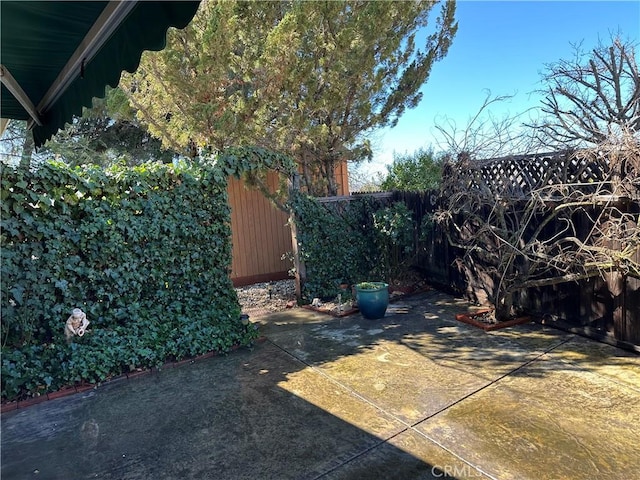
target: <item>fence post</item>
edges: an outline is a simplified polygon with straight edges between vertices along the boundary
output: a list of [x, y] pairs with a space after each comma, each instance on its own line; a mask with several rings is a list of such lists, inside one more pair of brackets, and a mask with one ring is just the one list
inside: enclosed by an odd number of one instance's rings
[[[300, 260], [299, 250], [297, 226], [295, 213], [293, 209], [290, 209], [288, 222], [291, 230], [292, 250], [295, 273], [295, 286], [296, 296], [299, 301], [302, 297], [302, 286], [306, 280], [306, 268], [304, 262]], [[298, 173], [294, 173], [289, 180], [289, 198], [291, 199], [295, 194], [299, 192], [300, 184], [300, 178]]]

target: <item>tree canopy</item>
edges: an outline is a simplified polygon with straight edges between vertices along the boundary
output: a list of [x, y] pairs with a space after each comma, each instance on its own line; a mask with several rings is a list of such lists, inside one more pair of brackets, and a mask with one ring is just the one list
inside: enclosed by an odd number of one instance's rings
[[8, 163], [15, 163], [19, 161], [24, 165], [32, 165], [54, 156], [69, 165], [91, 164], [107, 166], [116, 162], [130, 165], [135, 165], [150, 161], [169, 163], [176, 156], [176, 152], [162, 148], [161, 142], [155, 138], [140, 124], [122, 91], [118, 88], [106, 88], [105, 99], [94, 98], [92, 107], [83, 109], [82, 116], [73, 118], [72, 122], [53, 136], [38, 152], [34, 151], [33, 139], [24, 121], [11, 121], [2, 137], [2, 158]]
[[[433, 64], [445, 56], [457, 29], [454, 0], [444, 3], [435, 24], [431, 25], [430, 14], [437, 2], [302, 1], [274, 2], [215, 1], [204, 1], [190, 26], [183, 30], [170, 32], [167, 48], [161, 52], [145, 54], [138, 71], [123, 82], [132, 104], [139, 112], [139, 116], [166, 147], [182, 150], [193, 156], [212, 150], [217, 151], [233, 145], [256, 145], [291, 155], [301, 168], [303, 184], [313, 195], [335, 194], [337, 190], [333, 173], [340, 161], [359, 161], [370, 158], [372, 154], [367, 135], [377, 128], [395, 125], [405, 110], [416, 106], [421, 100], [420, 88], [427, 80]], [[423, 37], [427, 25], [431, 33]]]
[[76, 118], [47, 142], [43, 150], [44, 154], [54, 155], [63, 159], [69, 164], [88, 164], [109, 165], [116, 161], [129, 165], [135, 165], [150, 161], [168, 163], [174, 158], [175, 152], [162, 148], [161, 142], [150, 134], [135, 117], [135, 112], [129, 106], [123, 92], [119, 89], [108, 88], [104, 99], [94, 98], [92, 108], [84, 108], [82, 117]]
[[401, 155], [394, 153], [393, 161], [391, 165], [387, 165], [387, 174], [381, 185], [382, 189], [388, 191], [394, 190], [407, 191], [422, 191], [439, 188], [441, 182], [444, 157], [437, 158], [432, 150], [420, 149], [411, 154], [406, 153]]
[[543, 81], [545, 85], [542, 110], [547, 117], [539, 127], [544, 136], [545, 143], [555, 146], [593, 146], [626, 132], [634, 133], [640, 131], [640, 76], [636, 56], [635, 43], [623, 41], [619, 36], [613, 36], [610, 44], [600, 43], [589, 52], [584, 52], [576, 45], [574, 59], [562, 60], [546, 66]]

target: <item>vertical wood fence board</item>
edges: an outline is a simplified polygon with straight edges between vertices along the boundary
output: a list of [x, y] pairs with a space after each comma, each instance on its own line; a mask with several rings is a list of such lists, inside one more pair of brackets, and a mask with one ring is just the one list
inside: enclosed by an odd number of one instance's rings
[[629, 339], [628, 341], [635, 345], [640, 345], [640, 279], [629, 277], [627, 277], [625, 304], [629, 307], [625, 309], [627, 330]]
[[346, 162], [342, 162], [336, 167], [335, 172], [335, 176], [338, 187], [338, 195], [342, 196], [349, 194], [349, 190], [348, 169]]
[[231, 209], [232, 245], [232, 278], [239, 271], [246, 271], [246, 255], [238, 253], [244, 251], [244, 236], [240, 233], [245, 231], [242, 221], [244, 217], [243, 204], [240, 200], [239, 188], [241, 187], [241, 183], [232, 178], [228, 182], [228, 196]]
[[[286, 214], [275, 207], [258, 191], [247, 189], [241, 181], [231, 178], [228, 186], [229, 201], [232, 211], [231, 217], [233, 256], [231, 271], [231, 279], [238, 284], [243, 283], [243, 278], [250, 282], [250, 279], [273, 279], [286, 278], [286, 272], [290, 267], [289, 262], [281, 259], [282, 255], [291, 250], [291, 240], [290, 231], [288, 227]], [[275, 174], [270, 174], [268, 180], [271, 188], [277, 188], [277, 178]]]

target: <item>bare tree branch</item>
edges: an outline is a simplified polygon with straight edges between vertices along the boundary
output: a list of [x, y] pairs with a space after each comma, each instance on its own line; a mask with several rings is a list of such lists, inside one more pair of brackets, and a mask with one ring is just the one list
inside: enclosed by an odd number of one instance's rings
[[520, 289], [582, 279], [614, 271], [622, 275], [640, 276], [638, 253], [640, 249], [640, 217], [637, 206], [640, 201], [640, 142], [630, 132], [623, 132], [623, 137], [613, 136], [594, 148], [562, 153], [505, 157], [488, 161], [469, 159], [450, 167], [444, 178], [444, 196], [449, 202], [433, 219], [444, 226], [451, 244], [465, 252], [457, 264], [465, 274], [478, 300], [485, 298], [496, 307], [496, 317], [505, 318], [513, 313], [513, 294]]
[[570, 61], [561, 60], [553, 64], [547, 65], [543, 80], [546, 84], [546, 88], [540, 92], [546, 95], [542, 102], [542, 111], [546, 116], [541, 123], [528, 125], [539, 130], [546, 145], [553, 148], [558, 146], [589, 147], [603, 142], [612, 135], [620, 135], [623, 130], [636, 136], [640, 130], [640, 76], [635, 56], [635, 44], [622, 41], [618, 36], [611, 38], [611, 45], [600, 44], [587, 55], [581, 51], [579, 47], [574, 47], [576, 52], [574, 60]]
[[513, 98], [513, 95], [500, 95], [492, 96], [490, 91], [486, 90], [483, 103], [474, 115], [470, 117], [465, 127], [461, 130], [453, 120], [445, 116], [437, 121], [435, 127], [442, 138], [438, 146], [453, 157], [466, 156], [473, 158], [492, 158], [517, 153], [524, 153], [530, 151], [535, 141], [532, 132], [525, 131], [521, 128], [524, 124], [522, 119], [529, 111], [515, 115], [498, 118], [492, 115], [490, 109], [496, 104], [508, 101]]

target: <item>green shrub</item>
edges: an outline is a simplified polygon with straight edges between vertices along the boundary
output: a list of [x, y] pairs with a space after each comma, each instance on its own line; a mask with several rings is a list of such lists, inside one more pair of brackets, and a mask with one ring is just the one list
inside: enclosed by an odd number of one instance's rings
[[306, 279], [302, 290], [303, 301], [309, 302], [316, 297], [324, 298], [333, 297], [339, 292], [339, 285], [343, 283], [352, 284], [370, 271], [372, 262], [375, 256], [375, 246], [372, 241], [371, 229], [366, 228], [371, 224], [371, 212], [376, 209], [370, 199], [357, 200], [336, 204], [320, 204], [315, 198], [302, 194], [297, 194], [291, 200], [291, 207], [295, 213], [297, 228], [300, 260], [304, 262], [306, 270]]
[[414, 251], [414, 223], [411, 213], [402, 202], [386, 206], [374, 197], [364, 196], [346, 201], [323, 203], [307, 195], [297, 194], [291, 201], [297, 228], [300, 260], [306, 265], [306, 279], [302, 291], [303, 301], [310, 302], [314, 297], [324, 298], [335, 297], [340, 291], [339, 284], [351, 284], [373, 278], [382, 278], [389, 281], [406, 269]]
[[379, 254], [379, 260], [377, 271], [380, 277], [390, 281], [399, 277], [407, 269], [414, 257], [415, 248], [414, 237], [414, 222], [412, 213], [403, 202], [396, 202], [373, 213], [373, 227], [376, 234], [375, 239]]
[[[230, 156], [216, 164], [180, 165], [147, 164], [135, 167], [114, 166], [106, 170], [93, 167], [70, 167], [52, 161], [32, 170], [3, 166], [1, 182], [2, 218], [2, 282], [1, 287], [2, 399], [13, 399], [50, 391], [74, 382], [99, 382], [133, 368], [147, 367], [213, 350], [228, 351], [233, 345], [250, 343], [257, 334], [239, 323], [240, 307], [228, 273], [231, 262], [230, 215], [226, 190], [227, 172], [240, 174], [239, 158]], [[91, 323], [87, 334], [67, 345], [63, 332], [66, 319], [74, 307], [84, 309]]]
[[392, 164], [386, 166], [387, 170], [381, 185], [381, 189], [385, 191], [405, 191], [420, 192], [439, 188], [442, 182], [442, 175], [445, 156], [435, 154], [432, 150], [421, 148], [411, 153], [399, 154], [394, 152]]

